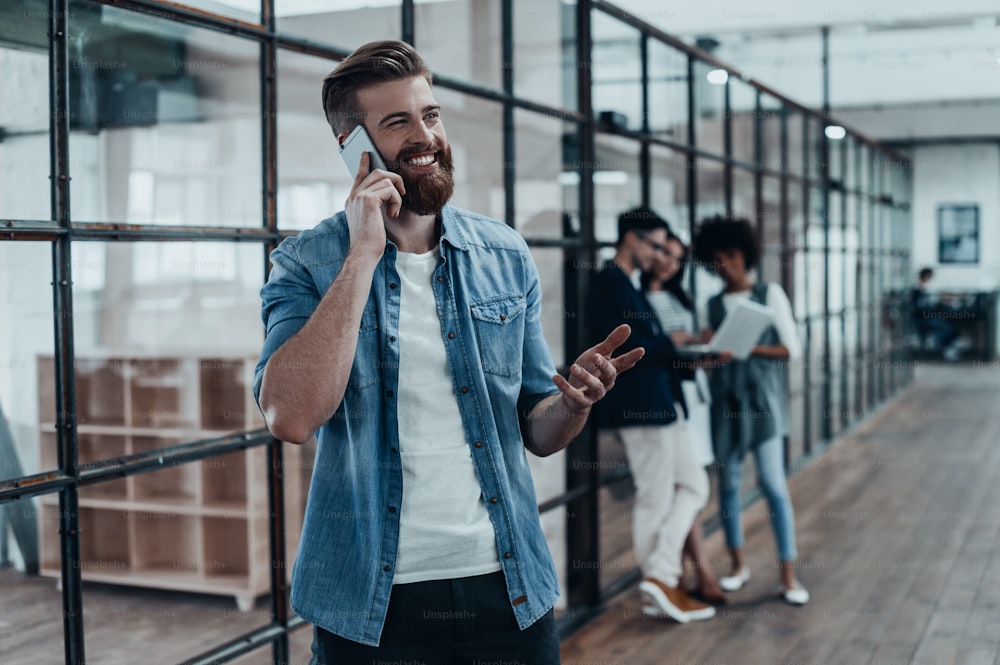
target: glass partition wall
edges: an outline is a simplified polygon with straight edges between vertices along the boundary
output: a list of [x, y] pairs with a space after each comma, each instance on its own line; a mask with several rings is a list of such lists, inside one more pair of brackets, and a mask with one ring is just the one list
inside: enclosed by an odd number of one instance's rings
[[[287, 601], [287, 573], [293, 560], [311, 468], [311, 449], [283, 445], [268, 436], [248, 390], [262, 338], [257, 292], [267, 276], [267, 254], [280, 240], [338, 211], [351, 186], [319, 106], [321, 78], [351, 49], [371, 39], [400, 38], [415, 44], [432, 68], [456, 158], [456, 204], [506, 221], [526, 237], [542, 275], [545, 335], [558, 365], [569, 363], [587, 344], [582, 311], [588, 278], [612, 252], [617, 214], [638, 204], [651, 205], [688, 239], [701, 219], [716, 214], [747, 217], [756, 225], [761, 245], [760, 278], [781, 283], [792, 301], [806, 353], [788, 368], [792, 429], [785, 452], [792, 470], [909, 381], [902, 298], [909, 269], [910, 169], [905, 158], [848, 129], [843, 139], [828, 139], [829, 120], [605, 2], [545, 0], [340, 3], [336, 12], [288, 0], [161, 3], [154, 0], [23, 0], [0, 7], [0, 165], [0, 573], [5, 583], [0, 619], [14, 627], [43, 618], [55, 631], [43, 647], [49, 661], [107, 661], [105, 641], [91, 637], [110, 616], [120, 631], [142, 630], [156, 618], [156, 631], [176, 662], [289, 662], [291, 645], [309, 641]], [[545, 460], [531, 458], [544, 529], [562, 578], [558, 618], [565, 633], [636, 578], [634, 562], [615, 534], [627, 535], [628, 465], [589, 428], [566, 451]], [[171, 590], [155, 615], [109, 609], [94, 591], [102, 582], [126, 599], [148, 587]], [[55, 579], [28, 612], [7, 591], [36, 573]], [[719, 287], [713, 276], [695, 269], [688, 282], [700, 305]], [[193, 590], [219, 601], [191, 603]]]

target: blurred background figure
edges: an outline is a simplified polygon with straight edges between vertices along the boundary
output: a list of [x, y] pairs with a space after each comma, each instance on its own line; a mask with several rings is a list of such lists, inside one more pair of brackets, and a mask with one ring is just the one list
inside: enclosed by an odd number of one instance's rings
[[693, 243], [695, 259], [726, 282], [723, 290], [708, 301], [708, 320], [711, 331], [718, 329], [729, 309], [742, 299], [750, 299], [773, 310], [772, 326], [761, 336], [748, 359], [733, 361], [712, 369], [710, 377], [712, 396], [712, 432], [715, 456], [719, 464], [720, 512], [732, 564], [731, 574], [719, 580], [725, 591], [738, 591], [750, 578], [750, 570], [744, 560], [741, 491], [743, 457], [752, 451], [757, 465], [759, 484], [767, 502], [778, 553], [782, 599], [798, 606], [809, 602], [809, 593], [795, 577], [796, 549], [794, 515], [784, 470], [784, 438], [788, 432], [788, 399], [785, 386], [785, 364], [802, 354], [790, 303], [780, 284], [755, 281], [750, 274], [758, 264], [758, 244], [750, 223], [746, 220], [715, 217], [702, 222]]
[[636, 208], [619, 215], [617, 252], [591, 282], [587, 323], [591, 337], [599, 339], [625, 322], [631, 327], [631, 336], [622, 346], [622, 353], [641, 345], [646, 353], [633, 370], [617, 378], [614, 390], [607, 395], [596, 411], [598, 427], [611, 431], [623, 445], [637, 492], [632, 519], [633, 547], [644, 578], [639, 586], [644, 615], [670, 618], [680, 623], [715, 617], [715, 608], [690, 597], [680, 586], [683, 546], [700, 511], [707, 502], [711, 490], [708, 479], [688, 441], [688, 431], [678, 409], [674, 373], [679, 356], [640, 287], [642, 273], [652, 270], [657, 254], [665, 254], [669, 228], [666, 222], [649, 208]]
[[[643, 273], [642, 281], [643, 290], [663, 329], [677, 346], [699, 342], [700, 338], [694, 332], [693, 304], [683, 287], [688, 250], [678, 236], [669, 231], [663, 251], [656, 254], [652, 269]], [[713, 463], [709, 406], [711, 401], [707, 375], [703, 369], [694, 369], [687, 363], [680, 362], [672, 374], [675, 379], [675, 392], [679, 397], [686, 413], [686, 424], [690, 442], [700, 465], [705, 468]], [[701, 523], [696, 519], [684, 544], [684, 553], [693, 563], [697, 576], [697, 583], [692, 595], [712, 604], [725, 604], [726, 598], [703, 554]]]
[[911, 293], [911, 317], [914, 328], [919, 338], [921, 350], [927, 350], [940, 354], [941, 358], [948, 361], [957, 360], [960, 354], [956, 344], [961, 332], [948, 315], [953, 310], [942, 302], [930, 291], [929, 287], [935, 272], [927, 266], [919, 271], [917, 283]]

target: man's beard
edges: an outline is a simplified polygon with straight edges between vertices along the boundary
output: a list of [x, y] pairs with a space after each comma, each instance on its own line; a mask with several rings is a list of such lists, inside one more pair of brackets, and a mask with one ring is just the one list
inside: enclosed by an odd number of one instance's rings
[[[403, 207], [419, 215], [438, 214], [451, 197], [454, 188], [452, 156], [450, 146], [446, 144], [441, 148], [433, 144], [400, 151], [396, 160], [387, 161], [388, 168], [402, 177], [406, 192], [402, 197]], [[434, 172], [422, 174], [411, 174], [404, 162], [415, 155], [434, 151], [438, 167]]]

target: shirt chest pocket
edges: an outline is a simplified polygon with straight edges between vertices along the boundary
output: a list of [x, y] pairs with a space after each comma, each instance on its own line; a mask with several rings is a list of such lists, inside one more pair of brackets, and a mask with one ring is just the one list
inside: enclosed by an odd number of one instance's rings
[[480, 356], [485, 373], [511, 377], [521, 375], [526, 305], [524, 295], [512, 294], [485, 299], [472, 303], [470, 308], [475, 328]]

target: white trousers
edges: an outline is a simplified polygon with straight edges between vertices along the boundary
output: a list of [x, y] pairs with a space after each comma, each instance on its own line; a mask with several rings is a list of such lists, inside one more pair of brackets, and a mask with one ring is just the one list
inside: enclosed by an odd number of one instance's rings
[[707, 474], [699, 462], [690, 442], [686, 422], [681, 419], [669, 425], [618, 428], [617, 434], [624, 446], [636, 489], [635, 503], [632, 517], [633, 543], [636, 558], [645, 576], [656, 578], [670, 586], [677, 586], [682, 570], [682, 551], [685, 540], [699, 512], [709, 499], [710, 487]]

